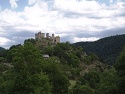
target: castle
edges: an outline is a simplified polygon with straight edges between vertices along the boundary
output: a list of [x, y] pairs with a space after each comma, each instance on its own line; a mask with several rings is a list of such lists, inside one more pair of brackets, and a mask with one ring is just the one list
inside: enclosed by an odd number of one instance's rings
[[47, 32], [45, 37], [45, 33], [41, 33], [41, 31], [35, 34], [35, 38], [39, 43], [41, 46], [53, 45], [59, 43], [60, 43], [60, 37], [58, 36], [54, 36], [54, 34], [51, 35], [53, 36], [49, 36], [49, 32], [48, 34]]

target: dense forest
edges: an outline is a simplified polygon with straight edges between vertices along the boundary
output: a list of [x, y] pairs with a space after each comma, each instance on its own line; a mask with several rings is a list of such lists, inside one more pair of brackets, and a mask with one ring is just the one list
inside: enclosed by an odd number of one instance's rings
[[[37, 41], [33, 39], [28, 39], [26, 40], [25, 40], [23, 45], [20, 44], [11, 46], [8, 50], [4, 50], [0, 51], [0, 94], [124, 94], [125, 90], [125, 48], [122, 50], [120, 56], [119, 55], [117, 62], [113, 65], [115, 66], [107, 65], [105, 64], [100, 62], [98, 56], [92, 53], [87, 54], [85, 53], [83, 48], [79, 46], [77, 47], [76, 47], [68, 42], [64, 43], [59, 43], [55, 45], [52, 45], [44, 47], [39, 47], [36, 45]], [[45, 57], [43, 56], [47, 55], [50, 57]]]
[[125, 35], [115, 35], [117, 36], [112, 36], [100, 39], [100, 40], [93, 42], [79, 42], [72, 45], [75, 45], [76, 47], [80, 46], [83, 47], [84, 51], [87, 53], [95, 53], [100, 59], [100, 61], [108, 64], [114, 64], [116, 62], [117, 58], [122, 50], [125, 44]]

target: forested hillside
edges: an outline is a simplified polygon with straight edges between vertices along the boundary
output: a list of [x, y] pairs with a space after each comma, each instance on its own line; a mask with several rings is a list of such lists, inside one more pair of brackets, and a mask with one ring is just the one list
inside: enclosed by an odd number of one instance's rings
[[125, 44], [125, 35], [116, 35], [118, 36], [113, 36], [104, 38], [94, 42], [79, 42], [72, 45], [75, 45], [76, 47], [80, 46], [84, 48], [82, 49], [87, 53], [93, 53], [97, 55], [100, 59], [101, 61], [102, 62], [110, 64], [114, 64], [116, 62], [117, 58], [122, 50]]
[[2, 50], [6, 50], [4, 48], [0, 47], [0, 51]]
[[[125, 71], [124, 73], [125, 67], [124, 68], [125, 59], [125, 48], [122, 52], [115, 66], [111, 66], [101, 63], [96, 55], [92, 53], [88, 54], [87, 54], [83, 51], [82, 47], [76, 47], [67, 42], [65, 43], [59, 43], [55, 45], [49, 46], [42, 48], [41, 47], [36, 45], [37, 40], [31, 39], [27, 39], [29, 40], [25, 40], [23, 45], [14, 45], [4, 52], [0, 52], [0, 54], [6, 53], [5, 54], [0, 56], [1, 60], [0, 67], [0, 94], [124, 94], [125, 90], [125, 79], [124, 81], [125, 75]], [[49, 55], [49, 57], [44, 57], [45, 55]]]

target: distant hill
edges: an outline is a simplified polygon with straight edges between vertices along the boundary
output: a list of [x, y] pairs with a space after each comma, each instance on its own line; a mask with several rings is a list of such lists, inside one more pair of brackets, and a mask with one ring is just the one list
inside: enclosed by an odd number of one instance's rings
[[4, 48], [0, 47], [0, 51], [2, 50], [6, 50]]
[[109, 64], [114, 64], [116, 62], [117, 58], [119, 55], [119, 54], [122, 50], [125, 45], [125, 34], [121, 35], [112, 36], [104, 38], [103, 38], [97, 41], [93, 42], [79, 42], [72, 44], [76, 46], [76, 47], [80, 46], [83, 47], [84, 51], [87, 53], [95, 53], [99, 57], [101, 61]]

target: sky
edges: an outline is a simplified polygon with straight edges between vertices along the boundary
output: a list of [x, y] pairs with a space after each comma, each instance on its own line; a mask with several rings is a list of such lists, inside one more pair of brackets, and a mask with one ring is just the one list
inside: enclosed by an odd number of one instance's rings
[[12, 45], [23, 44], [24, 40], [30, 38], [35, 38], [35, 33], [39, 32], [40, 31], [44, 33], [48, 33], [58, 35], [61, 37], [61, 42], [65, 42], [68, 41], [71, 43], [73, 43], [81, 41], [95, 41], [101, 38], [102, 38], [115, 35], [124, 34], [125, 34], [125, 0], [0, 0], [0, 47], [8, 48], [12, 46]]

